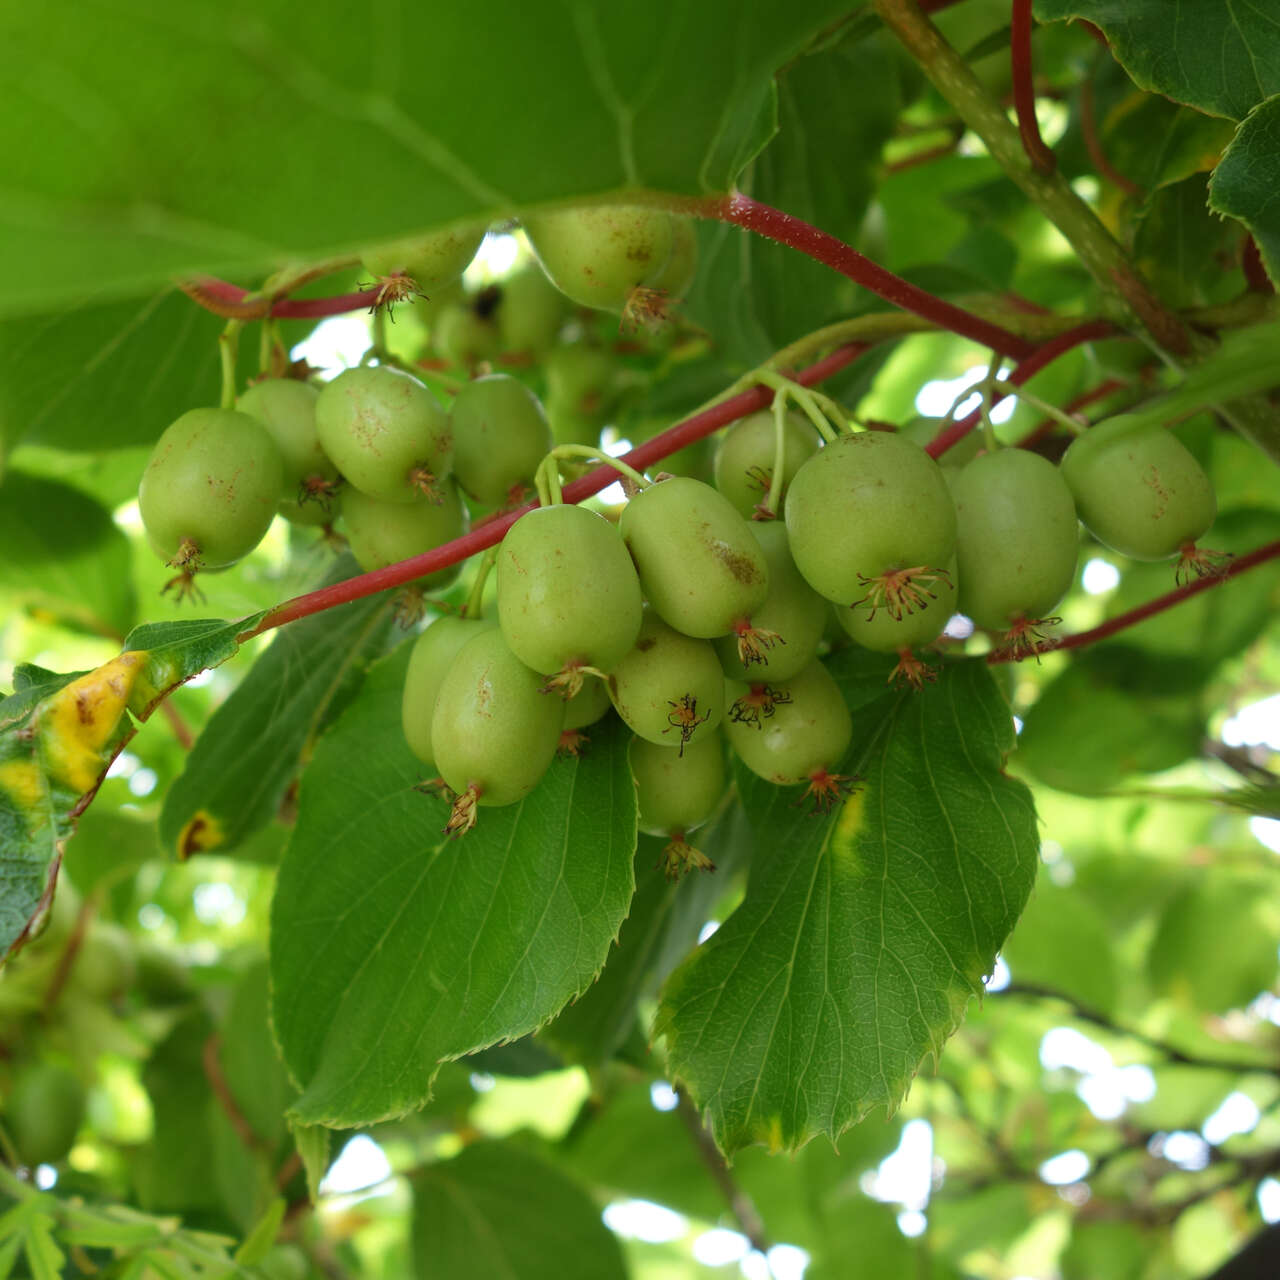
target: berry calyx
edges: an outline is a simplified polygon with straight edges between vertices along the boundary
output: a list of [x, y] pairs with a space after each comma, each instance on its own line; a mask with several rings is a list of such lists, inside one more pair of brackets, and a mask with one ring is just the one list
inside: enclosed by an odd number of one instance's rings
[[921, 565], [907, 568], [891, 569], [873, 577], [858, 573], [859, 584], [867, 593], [852, 603], [852, 608], [865, 607], [868, 620], [874, 619], [878, 610], [883, 610], [896, 622], [927, 607], [939, 598], [939, 588], [952, 588], [951, 578], [947, 570]]

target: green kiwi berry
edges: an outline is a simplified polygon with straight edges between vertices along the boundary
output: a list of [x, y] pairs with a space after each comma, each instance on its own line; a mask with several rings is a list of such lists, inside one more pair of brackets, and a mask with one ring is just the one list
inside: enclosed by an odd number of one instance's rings
[[364, 366], [346, 370], [324, 386], [316, 403], [316, 426], [322, 448], [351, 486], [368, 496], [386, 502], [412, 503], [423, 496], [440, 499], [442, 482], [452, 468], [453, 444], [447, 416], [430, 391], [416, 378], [385, 366]]
[[253, 417], [236, 411], [207, 408], [185, 412], [158, 439], [140, 481], [138, 501], [141, 517], [151, 545], [167, 562], [187, 570], [224, 568], [246, 556], [263, 538], [275, 514], [284, 485], [284, 467], [279, 450], [265, 427]]
[[955, 509], [941, 469], [920, 446], [898, 434], [868, 431], [840, 437], [809, 458], [792, 479], [785, 516], [792, 553], [799, 571], [816, 591], [838, 604], [848, 605], [862, 601], [895, 615], [906, 613], [925, 598], [921, 589], [936, 581], [954, 554], [956, 531]]
[[814, 591], [799, 573], [791, 557], [786, 530], [781, 521], [753, 522], [747, 526], [758, 544], [767, 564], [769, 591], [764, 603], [752, 614], [752, 624], [777, 638], [770, 646], [761, 648], [751, 664], [744, 664], [736, 636], [732, 634], [714, 639], [713, 643], [727, 677], [731, 679], [753, 681], [779, 681], [789, 679], [814, 660], [826, 626], [829, 602]]
[[483, 629], [492, 628], [493, 623], [485, 620], [446, 616], [437, 618], [416, 639], [410, 654], [402, 699], [402, 726], [408, 746], [425, 766], [434, 767], [435, 757], [431, 734], [432, 722], [437, 694], [448, 670], [457, 654], [466, 643]]
[[[772, 411], [764, 410], [746, 416], [731, 426], [720, 441], [716, 451], [714, 465], [715, 486], [744, 517], [750, 518], [767, 499], [773, 472], [776, 448], [776, 428]], [[793, 411], [784, 418], [784, 457], [782, 477], [776, 499], [775, 515], [783, 512], [787, 488], [799, 467], [822, 446], [821, 437], [809, 419]]]
[[1073, 583], [1078, 555], [1079, 531], [1072, 495], [1059, 469], [1038, 454], [1010, 448], [982, 455], [963, 468], [953, 480], [952, 491], [958, 517], [957, 554], [960, 609], [980, 627], [1002, 632], [1022, 622], [1042, 619], [1049, 615]]
[[501, 296], [496, 313], [496, 320], [503, 351], [541, 356], [552, 348], [568, 310], [564, 295], [551, 284], [537, 263], [530, 263], [501, 281]]
[[528, 666], [553, 678], [550, 683], [570, 697], [580, 686], [583, 668], [606, 674], [632, 649], [640, 628], [642, 604], [640, 585], [633, 563], [615, 525], [594, 511], [571, 504], [536, 508], [520, 518], [505, 535], [497, 559], [497, 601], [500, 626], [511, 650]]
[[[339, 502], [340, 521], [356, 560], [366, 572], [380, 569], [431, 550], [465, 534], [469, 526], [469, 516], [452, 477], [447, 477], [439, 486], [440, 502], [433, 502], [420, 495], [411, 503], [382, 501], [353, 488], [344, 490]], [[419, 579], [421, 585], [434, 589], [449, 585], [459, 576], [461, 565], [454, 565]]]
[[707, 641], [695, 639], [670, 628], [654, 610], [646, 607], [634, 648], [611, 671], [607, 682], [612, 703], [625, 723], [639, 736], [658, 745], [682, 750], [689, 744], [712, 734], [724, 716], [725, 680], [714, 650]]
[[665, 621], [688, 636], [707, 639], [732, 633], [743, 637], [752, 631], [753, 614], [765, 603], [769, 586], [767, 561], [749, 526], [728, 499], [706, 484], [680, 476], [649, 485], [629, 501], [621, 516], [619, 528], [635, 562], [645, 596]]
[[406, 237], [380, 244], [364, 251], [360, 258], [366, 271], [379, 278], [401, 275], [410, 277], [417, 289], [427, 294], [459, 278], [475, 256], [485, 235], [485, 227], [469, 226]]
[[1121, 418], [1112, 418], [1077, 438], [1062, 458], [1061, 470], [1074, 498], [1081, 522], [1105, 545], [1136, 560], [1153, 561], [1171, 558], [1193, 545], [1210, 528], [1216, 516], [1216, 500], [1210, 480], [1189, 450], [1163, 426], [1128, 432], [1120, 429]]
[[492, 506], [502, 506], [521, 499], [524, 491], [531, 486], [536, 468], [554, 444], [544, 409], [534, 394], [511, 375], [493, 374], [470, 381], [460, 388], [449, 411], [454, 443], [454, 474], [461, 487], [478, 502]]
[[330, 517], [331, 498], [339, 483], [339, 471], [323, 451], [315, 426], [315, 407], [320, 393], [316, 387], [296, 379], [265, 379], [250, 386], [237, 400], [237, 409], [259, 421], [276, 442], [284, 465], [284, 482], [280, 512], [297, 523], [326, 523]]
[[431, 737], [437, 767], [444, 781], [458, 796], [447, 830], [458, 835], [475, 824], [475, 806], [502, 806], [521, 800], [538, 784], [554, 757], [563, 727], [564, 701], [541, 691], [545, 679], [514, 656], [498, 629], [485, 629], [460, 648], [438, 689], [432, 720]]
[[24, 1165], [54, 1164], [63, 1159], [72, 1146], [85, 1114], [85, 1091], [77, 1076], [64, 1066], [42, 1062], [29, 1065], [17, 1075], [4, 1110], [4, 1119], [17, 1154]]
[[629, 747], [629, 762], [637, 787], [638, 823], [641, 832], [670, 838], [661, 859], [669, 877], [675, 878], [690, 867], [714, 871], [714, 863], [687, 841], [687, 835], [708, 821], [716, 812], [728, 787], [723, 735], [718, 731], [695, 744], [691, 743], [681, 752], [674, 752], [636, 736]]

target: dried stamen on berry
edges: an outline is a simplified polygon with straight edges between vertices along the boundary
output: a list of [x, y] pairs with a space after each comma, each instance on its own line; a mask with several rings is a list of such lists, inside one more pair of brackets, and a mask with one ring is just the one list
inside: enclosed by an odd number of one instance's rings
[[443, 504], [445, 497], [445, 492], [440, 483], [439, 479], [427, 464], [423, 463], [416, 466], [409, 471], [407, 479], [411, 487], [417, 490], [428, 502], [438, 506]]
[[667, 700], [672, 710], [667, 717], [669, 728], [662, 731], [665, 735], [671, 728], [678, 729], [680, 736], [680, 743], [678, 754], [682, 757], [684, 747], [690, 740], [698, 725], [710, 719], [710, 711], [699, 717], [696, 712], [697, 700], [695, 695], [686, 694], [676, 701]]
[[565, 729], [561, 733], [557, 749], [557, 753], [564, 756], [579, 757], [583, 754], [583, 750], [589, 743], [589, 737], [577, 729]]
[[426, 795], [449, 799], [451, 803], [455, 797], [442, 777], [437, 776], [430, 779], [421, 779], [414, 785], [413, 790]]
[[833, 774], [824, 769], [818, 769], [809, 775], [809, 782], [806, 789], [795, 803], [797, 805], [803, 804], [805, 800], [812, 799], [811, 813], [827, 813], [840, 798], [855, 791], [860, 780], [857, 775], [847, 775]]
[[1224, 574], [1234, 553], [1201, 548], [1192, 543], [1187, 543], [1180, 550], [1175, 575], [1176, 585], [1183, 586], [1196, 579], [1207, 577], [1218, 577]]
[[424, 590], [419, 585], [411, 583], [401, 588], [394, 601], [393, 608], [393, 616], [400, 627], [406, 630], [420, 622], [426, 611], [426, 596]]
[[556, 693], [566, 701], [575, 696], [582, 690], [585, 675], [593, 675], [606, 680], [606, 674], [591, 666], [579, 663], [569, 662], [557, 673], [549, 678], [540, 688], [541, 693]]
[[1061, 617], [1054, 616], [1041, 619], [1018, 618], [1004, 635], [1003, 642], [997, 652], [1018, 662], [1028, 657], [1035, 657], [1038, 663], [1040, 654], [1050, 646], [1050, 639], [1046, 633], [1048, 628], [1061, 623]]
[[772, 479], [772, 468], [757, 464], [745, 468], [749, 488], [757, 489], [767, 495]]
[[734, 624], [733, 633], [736, 637], [738, 657], [744, 667], [765, 661], [765, 651], [786, 642], [778, 632], [769, 629], [753, 627], [749, 619], [742, 619]]
[[865, 604], [869, 606], [868, 621], [882, 608], [896, 621], [926, 607], [928, 600], [937, 600], [937, 594], [929, 587], [939, 582], [951, 587], [951, 580], [947, 571], [927, 566], [915, 566], [909, 568], [890, 570], [874, 578], [858, 573], [859, 584], [867, 588], [867, 594], [851, 603], [851, 609]]
[[623, 308], [620, 329], [624, 332], [643, 330], [651, 333], [659, 331], [669, 321], [671, 302], [666, 291], [637, 286], [633, 288]]
[[898, 662], [888, 677], [888, 683], [898, 686], [908, 685], [916, 691], [921, 690], [925, 683], [932, 683], [937, 681], [937, 670], [926, 663], [908, 648], [899, 648], [898, 653]]
[[326, 514], [331, 510], [332, 502], [343, 482], [339, 479], [332, 480], [320, 475], [309, 475], [300, 480], [296, 501], [301, 506], [312, 502], [317, 503]]
[[202, 604], [205, 600], [205, 594], [195, 585], [195, 575], [202, 566], [199, 546], [192, 538], [182, 538], [175, 556], [166, 562], [169, 567], [177, 568], [181, 571], [165, 583], [161, 590], [162, 596], [174, 591], [176, 600], [180, 603], [189, 599]]
[[761, 726], [762, 720], [771, 717], [774, 713], [777, 705], [791, 703], [792, 694], [787, 690], [761, 683], [751, 685], [747, 693], [735, 700], [729, 710], [729, 716], [732, 722]]
[[454, 838], [461, 836], [474, 827], [476, 820], [476, 812], [480, 791], [477, 785], [473, 783], [463, 792], [456, 797], [452, 807], [450, 817], [444, 829], [444, 834]]
[[668, 879], [677, 880], [690, 870], [715, 871], [715, 865], [705, 854], [687, 842], [683, 832], [673, 832], [671, 841], [664, 847], [659, 863]]
[[414, 279], [406, 273], [398, 272], [390, 275], [378, 277], [375, 281], [359, 283], [358, 288], [363, 290], [376, 289], [369, 311], [371, 314], [382, 308], [388, 308], [388, 314], [394, 318], [391, 309], [395, 304], [406, 301], [415, 296], [426, 298], [425, 294], [419, 289]]

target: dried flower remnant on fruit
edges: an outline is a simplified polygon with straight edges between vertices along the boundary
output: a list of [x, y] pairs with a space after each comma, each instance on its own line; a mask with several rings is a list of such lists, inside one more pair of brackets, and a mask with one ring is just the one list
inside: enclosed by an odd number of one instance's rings
[[899, 687], [907, 686], [916, 691], [922, 690], [925, 683], [936, 683], [938, 676], [937, 670], [915, 654], [910, 648], [903, 648], [898, 651], [898, 660], [887, 679], [887, 683]]
[[1016, 620], [1005, 634], [995, 653], [1019, 662], [1033, 656], [1038, 662], [1041, 653], [1051, 647], [1051, 642], [1046, 632], [1049, 627], [1060, 625], [1063, 618], [1056, 616], [1044, 618]]
[[763, 720], [773, 716], [778, 705], [791, 703], [792, 697], [789, 691], [762, 683], [751, 685], [747, 693], [735, 700], [729, 711], [729, 717], [734, 722], [760, 727]]
[[851, 604], [851, 609], [865, 604], [869, 607], [868, 618], [874, 618], [877, 611], [883, 608], [894, 620], [899, 620], [917, 610], [926, 608], [928, 601], [938, 598], [932, 586], [941, 582], [951, 587], [951, 578], [946, 570], [921, 565], [902, 569], [890, 570], [876, 577], [867, 577], [859, 572], [858, 580], [867, 590], [865, 595]]
[[694, 732], [699, 725], [705, 723], [710, 717], [709, 711], [700, 716], [697, 715], [697, 697], [689, 694], [684, 694], [678, 700], [667, 703], [673, 709], [667, 718], [669, 727], [679, 731], [680, 739], [679, 753], [683, 755], [684, 748], [691, 740]]
[[827, 814], [838, 800], [855, 792], [858, 788], [861, 781], [859, 775], [844, 775], [831, 773], [824, 769], [819, 769], [809, 776], [808, 785], [800, 797], [793, 803], [797, 806], [801, 805], [807, 800], [812, 800], [811, 814]]
[[685, 874], [691, 870], [714, 872], [716, 867], [713, 861], [705, 854], [687, 841], [683, 832], [673, 833], [672, 839], [664, 847], [658, 864], [668, 880], [677, 881]]

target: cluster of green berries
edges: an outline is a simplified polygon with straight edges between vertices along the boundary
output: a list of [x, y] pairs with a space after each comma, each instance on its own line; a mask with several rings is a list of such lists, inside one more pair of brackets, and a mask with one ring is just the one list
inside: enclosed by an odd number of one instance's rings
[[[669, 869], [708, 864], [685, 837], [717, 812], [728, 786], [727, 750], [758, 776], [829, 806], [853, 781], [837, 772], [853, 738], [850, 714], [821, 658], [837, 643], [898, 656], [894, 676], [918, 687], [934, 674], [921, 656], [960, 612], [1021, 655], [1038, 651], [1040, 630], [1076, 575], [1080, 520], [1109, 547], [1140, 560], [1180, 557], [1180, 571], [1209, 564], [1196, 545], [1216, 514], [1207, 476], [1174, 435], [1112, 419], [1078, 438], [1058, 466], [1031, 452], [1004, 448], [943, 467], [904, 432], [849, 430], [841, 415], [800, 397], [805, 413], [763, 411], [736, 422], [718, 441], [711, 484], [690, 476], [635, 476], [619, 518], [547, 500], [513, 524], [497, 553], [497, 620], [441, 616], [414, 643], [404, 697], [404, 736], [454, 799], [447, 830], [457, 835], [475, 824], [477, 807], [512, 804], [533, 791], [559, 749], [580, 750], [586, 729], [613, 709], [635, 735], [631, 750], [643, 830], [667, 836]], [[340, 527], [364, 570], [379, 569], [453, 540], [467, 530], [471, 507], [507, 508], [525, 499], [541, 467], [558, 468], [566, 434], [595, 443], [606, 409], [584, 402], [585, 366], [604, 353], [587, 343], [562, 342], [566, 300], [647, 325], [690, 286], [697, 255], [689, 222], [647, 209], [595, 208], [542, 215], [525, 223], [541, 271], [511, 276], [483, 323], [508, 319], [507, 349], [526, 350], [544, 366], [547, 406], [519, 379], [479, 366], [446, 408], [416, 376], [383, 364], [350, 369], [321, 387], [275, 378], [250, 386], [233, 410], [198, 409], [181, 417], [160, 439], [141, 483], [140, 504], [149, 538], [189, 587], [194, 570], [229, 566], [255, 546], [277, 511], [294, 521]], [[447, 233], [388, 247], [365, 260], [387, 302], [449, 286], [477, 249], [477, 235]], [[457, 577], [455, 565], [418, 584], [437, 590]], [[478, 345], [469, 339], [455, 353], [469, 368]]]

